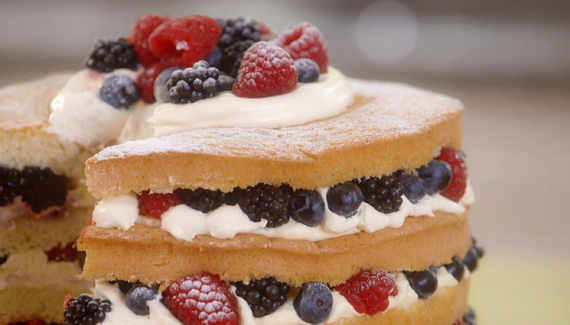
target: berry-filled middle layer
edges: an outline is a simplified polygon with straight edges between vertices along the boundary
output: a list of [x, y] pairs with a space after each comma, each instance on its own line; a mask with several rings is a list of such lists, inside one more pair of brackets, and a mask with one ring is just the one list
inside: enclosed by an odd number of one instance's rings
[[449, 148], [443, 148], [437, 158], [416, 170], [408, 172], [398, 171], [391, 174], [348, 181], [331, 187], [312, 190], [294, 190], [287, 185], [276, 186], [261, 184], [243, 189], [237, 188], [228, 193], [202, 189], [179, 189], [169, 193], [152, 193], [145, 191], [139, 194], [124, 195], [103, 199], [94, 210], [93, 223], [101, 227], [115, 227], [127, 230], [136, 224], [159, 227], [181, 240], [193, 240], [196, 235], [207, 235], [222, 239], [232, 238], [237, 234], [252, 234], [296, 240], [307, 240], [316, 241], [363, 232], [372, 233], [387, 227], [400, 228], [407, 217], [434, 216], [435, 210], [460, 215], [474, 202], [474, 195], [468, 183], [463, 154]]

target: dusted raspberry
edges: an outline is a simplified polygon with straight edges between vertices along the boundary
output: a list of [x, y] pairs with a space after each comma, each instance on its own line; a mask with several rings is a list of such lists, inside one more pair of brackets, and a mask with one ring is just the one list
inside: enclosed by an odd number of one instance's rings
[[452, 177], [450, 185], [440, 194], [456, 202], [459, 202], [465, 193], [467, 185], [467, 171], [464, 157], [461, 152], [455, 150], [451, 148], [442, 148], [440, 155], [435, 159], [447, 162], [450, 166], [452, 170]]
[[239, 320], [236, 299], [231, 293], [227, 284], [220, 280], [219, 276], [204, 272], [191, 276], [180, 279], [165, 289], [163, 295], [164, 297], [163, 302], [167, 309], [184, 325], [239, 325]]
[[257, 98], [268, 97], [284, 94], [293, 91], [297, 84], [298, 75], [294, 65], [294, 61], [288, 53], [278, 46], [272, 43], [266, 42], [257, 42], [245, 52], [238, 75], [233, 88], [233, 93], [240, 97]]
[[321, 73], [326, 73], [328, 69], [329, 59], [327, 45], [320, 31], [313, 25], [310, 23], [306, 22], [298, 25], [293, 29], [285, 32], [276, 39], [274, 40], [277, 44], [285, 49], [291, 56], [294, 59], [306, 58], [311, 59], [316, 62], [319, 66]]
[[154, 94], [154, 84], [157, 77], [160, 73], [168, 67], [165, 63], [157, 62], [147, 67], [142, 73], [138, 75], [137, 80], [137, 84], [140, 91], [140, 95], [144, 102], [151, 104], [156, 101]]
[[189, 67], [199, 60], [204, 60], [209, 57], [217, 43], [221, 32], [221, 28], [217, 21], [207, 16], [203, 16], [195, 15], [167, 21], [154, 30], [149, 38], [149, 44], [150, 50], [164, 62], [171, 66]]
[[357, 312], [372, 315], [385, 311], [389, 305], [389, 296], [393, 297], [397, 295], [398, 291], [393, 275], [380, 270], [374, 270], [372, 271], [364, 271], [352, 277], [345, 283], [338, 286], [334, 289], [347, 299], [350, 304], [354, 307]]
[[169, 21], [173, 19], [172, 17], [155, 14], [146, 14], [138, 19], [133, 29], [127, 38], [127, 41], [133, 45], [138, 58], [139, 63], [146, 67], [160, 60], [150, 51], [148, 39], [152, 32], [159, 26], [166, 21]]
[[151, 194], [147, 191], [143, 191], [139, 197], [139, 208], [141, 215], [149, 216], [160, 220], [162, 214], [167, 211], [172, 207], [176, 206], [182, 203], [181, 196], [179, 191], [175, 191], [172, 193], [163, 194], [155, 193]]
[[62, 246], [55, 247], [50, 250], [46, 252], [49, 261], [74, 261], [78, 259], [78, 252], [74, 246], [76, 244], [73, 242], [62, 247]]

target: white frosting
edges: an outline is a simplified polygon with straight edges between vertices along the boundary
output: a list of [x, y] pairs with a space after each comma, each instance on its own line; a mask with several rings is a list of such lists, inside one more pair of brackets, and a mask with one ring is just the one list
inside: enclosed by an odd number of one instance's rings
[[[177, 325], [181, 324], [160, 301], [160, 295], [157, 295], [155, 300], [147, 302], [151, 314], [147, 316], [137, 316], [126, 307], [123, 296], [116, 285], [111, 285], [103, 281], [97, 281], [95, 288], [96, 297], [109, 299], [112, 303], [112, 311], [108, 313], [106, 318], [102, 325], [129, 325], [133, 324], [148, 325]], [[308, 324], [299, 318], [293, 306], [293, 299], [289, 299], [286, 303], [274, 312], [264, 317], [255, 318], [247, 303], [243, 298], [236, 296], [238, 311], [240, 319], [240, 325], [304, 325]], [[405, 308], [418, 300], [418, 296], [410, 286], [403, 273], [395, 273], [395, 280], [399, 292], [395, 297], [390, 296], [388, 310], [395, 308]], [[346, 299], [346, 298], [337, 292], [332, 291], [333, 305], [328, 318], [323, 324], [330, 324], [344, 318], [361, 316]], [[459, 283], [447, 272], [444, 267], [440, 267], [437, 272], [438, 288], [454, 286]], [[235, 287], [231, 286], [231, 292], [235, 294]]]
[[78, 143], [85, 146], [108, 144], [117, 139], [134, 107], [127, 109], [117, 109], [99, 99], [99, 89], [106, 78], [113, 74], [123, 74], [135, 79], [137, 75], [135, 71], [123, 69], [116, 70], [110, 74], [105, 74], [89, 69], [85, 69], [78, 72], [70, 78], [59, 94], [51, 101], [48, 131], [57, 135], [63, 140]]
[[183, 105], [165, 104], [158, 106], [148, 121], [154, 125], [154, 135], [158, 136], [176, 133], [186, 130], [217, 127], [268, 128], [275, 128], [298, 125], [335, 116], [345, 111], [352, 102], [354, 97], [354, 92], [344, 75], [334, 68], [329, 68], [329, 72], [321, 76], [319, 82], [299, 84], [296, 89], [289, 93], [281, 95], [263, 98], [248, 98], [238, 97], [230, 92], [224, 92], [211, 99]]
[[253, 222], [244, 214], [238, 206], [230, 206], [224, 205], [207, 214], [200, 212], [182, 204], [172, 208], [163, 214], [162, 221], [138, 215], [138, 201], [121, 196], [102, 200], [94, 211], [93, 218], [94, 223], [99, 226], [110, 227], [115, 226], [126, 230], [136, 223], [156, 226], [161, 222], [161, 228], [179, 239], [190, 241], [197, 235], [208, 235], [223, 239], [232, 238], [239, 233], [259, 234], [268, 237], [274, 237], [292, 240], [305, 240], [316, 241], [353, 234], [363, 231], [370, 233], [389, 227], [394, 228], [400, 228], [407, 217], [418, 217], [422, 216], [433, 217], [435, 211], [443, 211], [455, 214], [462, 214], [466, 210], [465, 206], [470, 206], [474, 199], [472, 188], [468, 185], [464, 196], [459, 203], [453, 201], [438, 194], [424, 197], [415, 204], [411, 203], [406, 197], [402, 196], [403, 202], [399, 211], [387, 214], [378, 211], [368, 204], [363, 202], [355, 215], [349, 219], [339, 216], [330, 211], [326, 205], [326, 193], [329, 188], [322, 188], [318, 189], [325, 203], [325, 214], [323, 222], [316, 227], [309, 227], [291, 219], [287, 224], [277, 228], [265, 228], [267, 221]]

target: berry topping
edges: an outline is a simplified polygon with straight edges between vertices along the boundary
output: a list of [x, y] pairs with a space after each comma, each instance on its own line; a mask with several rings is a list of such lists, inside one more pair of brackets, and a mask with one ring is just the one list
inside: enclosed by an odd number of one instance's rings
[[239, 320], [235, 297], [230, 292], [228, 285], [217, 276], [207, 273], [201, 273], [193, 276], [188, 276], [177, 281], [168, 287], [163, 294], [164, 296], [163, 302], [169, 311], [184, 325], [235, 325], [239, 324]]
[[[166, 84], [170, 78], [173, 72], [181, 69], [178, 67], [171, 67], [165, 69], [156, 76], [153, 86], [154, 90], [152, 99], [164, 103], [169, 103], [170, 99], [168, 91]], [[146, 100], [145, 98], [145, 102], [149, 102]], [[142, 97], [144, 98], [144, 94]]]
[[147, 67], [154, 63], [159, 61], [159, 59], [150, 49], [148, 39], [152, 32], [159, 26], [166, 21], [174, 19], [172, 17], [155, 14], [146, 14], [138, 19], [133, 29], [128, 36], [127, 39], [129, 43], [133, 44], [135, 50], [139, 61], [143, 66]]
[[67, 177], [54, 174], [52, 170], [48, 168], [30, 167], [25, 167], [22, 173], [22, 199], [30, 208], [34, 213], [38, 213], [52, 206], [63, 206], [66, 200], [67, 192]]
[[249, 218], [252, 222], [260, 222], [262, 218], [268, 221], [266, 228], [272, 228], [279, 227], [289, 222], [290, 219], [288, 209], [291, 198], [290, 192], [282, 187], [277, 187], [265, 184], [259, 184], [253, 187], [249, 187], [244, 190], [242, 190], [238, 204], [241, 209]]
[[364, 199], [364, 196], [360, 188], [355, 184], [351, 182], [345, 182], [345, 183], [334, 186], [327, 191], [326, 197], [329, 210], [338, 215], [348, 218], [353, 216], [357, 211]]
[[125, 75], [113, 75], [105, 80], [99, 91], [99, 96], [102, 100], [115, 108], [122, 109], [128, 108], [138, 101], [140, 97], [139, 88], [133, 79]]
[[404, 275], [405, 275], [411, 287], [418, 295], [420, 299], [426, 299], [432, 295], [436, 291], [438, 284], [438, 280], [436, 274], [432, 269], [422, 271], [404, 271]]
[[257, 23], [255, 21], [241, 17], [233, 19], [221, 20], [219, 21], [222, 31], [217, 45], [223, 50], [236, 43], [242, 41], [248, 41], [256, 42], [260, 41], [260, 30]]
[[174, 71], [166, 84], [171, 102], [177, 104], [193, 103], [199, 100], [212, 98], [218, 93], [218, 82], [219, 72], [217, 68], [210, 67], [206, 61], [202, 60], [194, 64], [193, 67]]
[[171, 66], [189, 67], [198, 61], [208, 58], [212, 52], [217, 42], [220, 35], [221, 29], [217, 21], [209, 17], [205, 16], [194, 15], [177, 19], [169, 20], [163, 23], [153, 31], [148, 40], [150, 50], [164, 62]]
[[251, 281], [247, 284], [239, 282], [233, 284], [236, 288], [236, 295], [246, 300], [252, 311], [254, 317], [261, 317], [273, 313], [287, 301], [287, 296], [290, 290], [290, 286], [286, 283], [278, 282], [274, 277], [269, 277], [258, 280]]
[[385, 311], [389, 305], [389, 296], [395, 296], [399, 293], [393, 275], [380, 270], [375, 270], [371, 271], [364, 271], [350, 278], [347, 282], [337, 286], [335, 290], [345, 297], [350, 304], [354, 307], [357, 312], [372, 315]]
[[452, 177], [450, 185], [440, 194], [456, 202], [459, 202], [465, 193], [467, 185], [467, 172], [466, 168], [465, 159], [462, 153], [451, 148], [442, 148], [440, 155], [436, 159], [440, 161], [445, 161], [450, 165], [452, 172]]
[[73, 298], [68, 300], [64, 314], [65, 319], [63, 325], [92, 325], [103, 322], [106, 318], [106, 314], [112, 310], [111, 303], [109, 300], [105, 299], [93, 298], [88, 294], [82, 294], [77, 299]]
[[[155, 82], [158, 77], [167, 67], [166, 65], [160, 62], [158, 62], [148, 66], [144, 71], [137, 76], [137, 84], [139, 88], [140, 92], [140, 96], [143, 101], [150, 104], [156, 102], [155, 95]], [[163, 82], [166, 83], [166, 81]]]
[[221, 206], [224, 202], [223, 193], [218, 190], [215, 191], [202, 189], [198, 189], [194, 190], [185, 189], [181, 191], [182, 204], [183, 203], [195, 210], [198, 210], [204, 213], [208, 213], [212, 211]]
[[313, 25], [310, 23], [306, 22], [298, 25], [293, 29], [285, 32], [276, 39], [275, 42], [289, 53], [293, 59], [308, 58], [314, 61], [318, 64], [321, 73], [325, 73], [328, 71], [329, 59], [327, 45], [320, 31]]
[[333, 299], [332, 294], [327, 285], [317, 282], [308, 282], [303, 285], [294, 300], [293, 305], [299, 317], [304, 321], [311, 324], [317, 324], [326, 320], [332, 309]]
[[135, 314], [140, 316], [144, 316], [149, 315], [150, 311], [147, 305], [147, 301], [155, 299], [156, 292], [151, 288], [146, 286], [141, 285], [139, 286], [134, 286], [126, 293], [125, 298], [125, 305]]
[[475, 247], [472, 246], [468, 251], [463, 259], [463, 262], [470, 272], [472, 272], [478, 267], [478, 263], [479, 255]]
[[18, 170], [4, 167], [0, 166], [0, 207], [5, 206], [13, 202], [14, 199], [20, 194], [21, 188], [21, 183], [22, 179], [21, 174]]
[[123, 68], [132, 70], [136, 70], [138, 65], [137, 55], [133, 46], [127, 42], [127, 40], [123, 38], [119, 38], [118, 40], [97, 40], [94, 45], [94, 48], [86, 61], [86, 67], [95, 70], [106, 73], [111, 72], [117, 69]]
[[255, 42], [251, 40], [246, 40], [237, 42], [229, 46], [223, 50], [223, 55], [220, 64], [220, 70], [234, 78], [237, 77], [242, 60], [243, 60], [244, 54]]
[[320, 193], [316, 191], [299, 190], [292, 193], [290, 204], [290, 213], [292, 218], [296, 221], [310, 227], [315, 227], [319, 225], [324, 218], [325, 210], [325, 205]]
[[73, 242], [61, 247], [62, 246], [55, 247], [50, 250], [46, 252], [49, 261], [74, 261], [78, 259], [78, 252], [75, 247], [75, 243]]
[[452, 175], [451, 167], [445, 162], [436, 160], [432, 160], [425, 166], [420, 167], [417, 171], [420, 178], [425, 182], [426, 192], [427, 194], [431, 195], [439, 193], [445, 190], [449, 185], [451, 181]]
[[240, 97], [255, 98], [267, 97], [284, 94], [293, 91], [297, 84], [297, 72], [294, 66], [294, 62], [288, 53], [278, 46], [272, 43], [266, 42], [257, 42], [245, 52], [233, 89], [233, 93]]
[[400, 176], [400, 179], [404, 188], [404, 195], [408, 198], [411, 203], [416, 203], [426, 195], [426, 189], [425, 191], [426, 186], [425, 182], [420, 178], [416, 176], [412, 175], [407, 175], [405, 174]]
[[356, 183], [358, 184], [364, 195], [364, 201], [372, 206], [378, 211], [386, 214], [398, 211], [403, 201], [401, 197], [404, 193], [404, 188], [401, 181], [396, 174], [388, 176], [382, 176], [381, 178], [373, 177], [367, 179], [363, 179]]
[[225, 75], [220, 75], [218, 78], [218, 88], [220, 92], [223, 91], [231, 91], [235, 83], [235, 78]]
[[319, 67], [313, 60], [304, 58], [302, 58], [295, 60], [295, 67], [297, 71], [298, 75], [298, 82], [305, 83], [318, 82], [320, 74]]
[[457, 281], [461, 281], [464, 275], [465, 271], [465, 266], [463, 262], [460, 258], [456, 257], [452, 257], [452, 263], [443, 265], [449, 273], [453, 275], [453, 276]]
[[139, 206], [140, 214], [145, 216], [149, 216], [160, 220], [162, 214], [168, 210], [172, 207], [176, 206], [182, 203], [181, 196], [179, 191], [175, 191], [172, 193], [164, 194], [156, 193], [150, 194], [149, 191], [143, 191], [139, 197]]

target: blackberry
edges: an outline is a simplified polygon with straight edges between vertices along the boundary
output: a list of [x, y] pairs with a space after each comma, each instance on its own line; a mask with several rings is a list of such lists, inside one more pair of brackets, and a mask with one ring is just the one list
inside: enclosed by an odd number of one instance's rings
[[284, 304], [287, 300], [287, 296], [290, 290], [290, 286], [288, 284], [277, 281], [274, 277], [267, 277], [259, 280], [251, 281], [247, 284], [239, 282], [233, 284], [236, 288], [236, 295], [246, 300], [252, 311], [254, 317], [262, 317], [272, 313]]
[[223, 54], [220, 65], [220, 70], [232, 77], [236, 78], [238, 74], [244, 54], [255, 42], [251, 40], [246, 40], [237, 42], [229, 46], [223, 50]]
[[6, 256], [0, 256], [0, 265], [1, 265], [7, 262], [9, 255], [4, 255]]
[[261, 35], [260, 30], [256, 22], [250, 19], [248, 19], [241, 17], [239, 17], [234, 19], [220, 20], [219, 21], [222, 31], [218, 42], [218, 46], [223, 50], [235, 43], [241, 41], [250, 40], [254, 42], [257, 42], [261, 40]]
[[170, 98], [168, 94], [168, 90], [166, 86], [166, 82], [168, 81], [171, 76], [173, 72], [180, 69], [180, 67], [169, 67], [162, 71], [156, 78], [154, 84], [154, 95], [156, 100], [163, 103], [167, 103], [170, 102]]
[[376, 177], [372, 177], [368, 179], [363, 179], [355, 182], [360, 188], [364, 195], [364, 201], [372, 206], [378, 211], [386, 214], [398, 211], [403, 201], [401, 197], [404, 193], [404, 188], [402, 182], [396, 174], [388, 176], [385, 175], [380, 178]]
[[108, 299], [93, 298], [88, 294], [82, 294], [77, 299], [73, 298], [68, 301], [64, 314], [65, 319], [62, 325], [92, 325], [103, 322], [106, 318], [106, 314], [112, 310], [111, 303]]
[[235, 78], [231, 77], [232, 76], [223, 75], [221, 74], [218, 79], [218, 83], [219, 91], [231, 91], [235, 82]]
[[21, 188], [21, 174], [18, 170], [4, 167], [0, 166], [0, 207], [5, 206], [13, 202], [14, 199], [20, 194]]
[[231, 206], [235, 206], [239, 201], [241, 197], [242, 193], [242, 189], [238, 188], [234, 188], [233, 192], [224, 193], [223, 197], [224, 199], [224, 204]]
[[57, 175], [49, 168], [29, 167], [25, 167], [22, 173], [22, 199], [30, 208], [35, 213], [39, 213], [48, 208], [54, 206], [63, 206], [66, 200], [68, 180], [65, 176]]
[[217, 68], [211, 67], [205, 60], [194, 63], [193, 67], [180, 70], [174, 71], [166, 84], [171, 103], [180, 104], [192, 103], [200, 100], [214, 97], [218, 91], [218, 83], [219, 71]]
[[140, 90], [135, 81], [131, 78], [125, 75], [113, 75], [105, 80], [99, 91], [99, 96], [101, 100], [118, 109], [126, 109], [136, 103], [140, 98]]
[[95, 70], [107, 73], [122, 68], [133, 70], [137, 70], [138, 62], [135, 50], [133, 45], [129, 44], [125, 38], [120, 38], [117, 40], [97, 40], [94, 45], [94, 48], [90, 54], [86, 61], [86, 67]]
[[251, 221], [256, 222], [260, 222], [262, 218], [268, 220], [266, 227], [271, 228], [279, 227], [289, 222], [290, 218], [288, 211], [291, 198], [291, 194], [290, 190], [283, 187], [277, 187], [265, 184], [257, 184], [259, 185], [242, 190], [242, 194], [239, 200], [238, 204], [243, 212], [248, 216]]
[[218, 190], [214, 191], [199, 188], [195, 190], [185, 189], [181, 191], [182, 202], [193, 209], [198, 210], [204, 213], [208, 213], [212, 211], [221, 206], [224, 202], [224, 198], [222, 192]]

